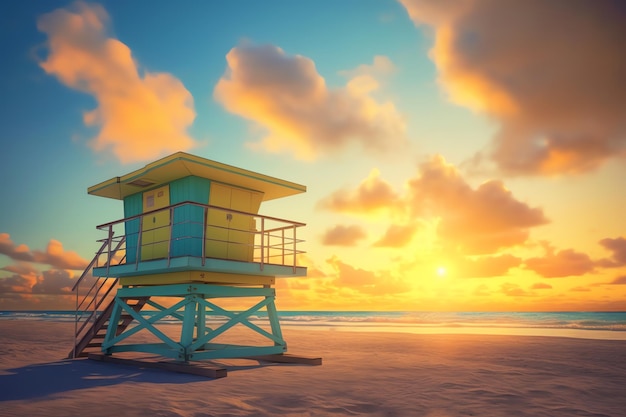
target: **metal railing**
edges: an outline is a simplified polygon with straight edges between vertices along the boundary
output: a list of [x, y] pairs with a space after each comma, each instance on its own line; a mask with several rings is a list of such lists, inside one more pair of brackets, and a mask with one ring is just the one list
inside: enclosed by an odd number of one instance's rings
[[263, 215], [186, 201], [97, 226], [99, 230], [106, 232], [107, 238], [99, 240], [105, 244], [103, 249], [96, 258], [96, 266], [109, 268], [114, 265], [133, 264], [137, 267], [139, 262], [158, 259], [167, 259], [168, 266], [173, 258], [188, 256], [200, 258], [203, 266], [208, 258], [232, 260], [257, 263], [262, 271], [267, 264], [289, 266], [295, 269], [298, 265], [298, 255], [305, 253], [297, 246], [305, 241], [297, 238], [297, 230], [306, 224]]
[[69, 357], [77, 358], [80, 341], [88, 339], [89, 333], [92, 338], [98, 330], [94, 324], [98, 321], [102, 306], [106, 307], [114, 297], [112, 290], [116, 287], [118, 279], [113, 279], [95, 278], [91, 273], [92, 268], [96, 265], [101, 254], [106, 250], [110, 253], [116, 254], [124, 242], [124, 236], [115, 240], [110, 237], [104, 240], [100, 248], [90, 263], [77, 280], [72, 289], [75, 294], [75, 320], [73, 349]]

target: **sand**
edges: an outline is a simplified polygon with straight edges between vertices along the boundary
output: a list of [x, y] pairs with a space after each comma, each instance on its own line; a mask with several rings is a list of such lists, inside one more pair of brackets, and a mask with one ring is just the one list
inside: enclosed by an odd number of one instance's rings
[[370, 333], [283, 329], [291, 352], [324, 357], [323, 366], [261, 364], [250, 360], [224, 362], [228, 370], [227, 378], [216, 379], [86, 360], [62, 360], [71, 346], [72, 324], [52, 322], [0, 320], [0, 416], [230, 416], [425, 416], [432, 417], [465, 416], [608, 416], [626, 416], [626, 341], [521, 336]]

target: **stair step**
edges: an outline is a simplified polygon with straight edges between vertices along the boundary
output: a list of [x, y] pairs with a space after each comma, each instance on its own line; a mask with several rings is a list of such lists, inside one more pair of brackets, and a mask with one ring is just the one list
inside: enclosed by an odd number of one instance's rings
[[[76, 352], [76, 357], [87, 357], [89, 353], [95, 352], [100, 353], [102, 345], [111, 323], [109, 317], [104, 322], [100, 321], [101, 325], [94, 335], [95, 322], [89, 333], [82, 333], [85, 335], [79, 343], [77, 340], [76, 351], [70, 352], [69, 357], [72, 357], [73, 353]], [[135, 319], [129, 314], [120, 314], [119, 320], [117, 324], [116, 336], [121, 335]], [[135, 312], [140, 312], [146, 304], [150, 297], [138, 297], [124, 300]], [[104, 312], [110, 315], [114, 304], [112, 299]], [[81, 351], [81, 346], [84, 346]]]

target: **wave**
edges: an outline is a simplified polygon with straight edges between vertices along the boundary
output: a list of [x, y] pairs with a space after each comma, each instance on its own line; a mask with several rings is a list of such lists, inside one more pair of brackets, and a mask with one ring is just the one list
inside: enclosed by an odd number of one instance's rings
[[[352, 312], [314, 311], [288, 312], [279, 312], [280, 321], [284, 326], [321, 327], [337, 328], [346, 327], [361, 328], [374, 327], [409, 328], [509, 328], [595, 330], [626, 331], [626, 312], [552, 312], [548, 313], [478, 312], [474, 313], [466, 312], [378, 312], [364, 311]], [[74, 311], [0, 311], [0, 320], [27, 320], [73, 322], [76, 318]], [[258, 312], [250, 317], [250, 321], [260, 323], [267, 322], [267, 314]], [[214, 315], [207, 317], [207, 324], [218, 324], [224, 321], [226, 317]], [[168, 315], [161, 322], [165, 324], [179, 323], [178, 319]], [[154, 313], [143, 311], [148, 315]]]
[[360, 312], [356, 314], [335, 312], [331, 315], [318, 315], [314, 313], [286, 315], [281, 315], [282, 324], [305, 325], [351, 326], [365, 327], [374, 326], [416, 327], [420, 328], [437, 327], [462, 328], [534, 328], [555, 329], [600, 330], [626, 331], [626, 312], [608, 313], [466, 313], [434, 313], [396, 312], [390, 313], [366, 312]]

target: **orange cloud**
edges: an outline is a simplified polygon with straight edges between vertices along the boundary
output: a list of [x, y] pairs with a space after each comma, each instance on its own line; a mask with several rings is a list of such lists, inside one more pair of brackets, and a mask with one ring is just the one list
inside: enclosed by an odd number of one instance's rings
[[24, 276], [32, 275], [38, 273], [37, 269], [33, 267], [30, 263], [23, 262], [19, 262], [11, 265], [4, 266], [1, 270]]
[[355, 190], [338, 190], [318, 203], [318, 207], [327, 209], [338, 212], [361, 213], [373, 212], [380, 209], [388, 209], [393, 208], [394, 204], [398, 201], [398, 196], [389, 183], [381, 179], [379, 170], [375, 169], [370, 172], [368, 177], [359, 184]]
[[123, 163], [154, 159], [165, 154], [193, 148], [194, 142], [187, 132], [195, 117], [195, 113], [192, 96], [179, 80], [167, 73], [154, 73], [140, 70], [127, 45], [107, 35], [109, 18], [105, 10], [100, 5], [77, 2], [67, 9], [59, 9], [38, 18], [37, 28], [47, 35], [47, 57], [39, 63], [46, 73], [57, 77], [60, 82], [69, 87], [94, 96], [98, 104], [97, 108], [84, 114], [84, 124], [99, 128], [98, 134], [89, 144], [96, 152], [109, 151]]
[[75, 283], [74, 276], [64, 270], [49, 270], [43, 272], [41, 276], [39, 277], [37, 283], [32, 288], [32, 293], [36, 294], [57, 295], [70, 294], [72, 288]]
[[[51, 239], [45, 251], [36, 250], [32, 251], [24, 244], [17, 245], [12, 242], [8, 233], [0, 233], [0, 254], [3, 254], [16, 261], [46, 264], [58, 269], [80, 270], [84, 270], [89, 263], [74, 251], [65, 251], [61, 242]], [[15, 268], [6, 267], [5, 270], [16, 272]]]
[[436, 156], [428, 162], [421, 165], [419, 175], [409, 181], [409, 191], [408, 202], [415, 215], [430, 214], [440, 218], [437, 234], [449, 244], [462, 250], [468, 254], [483, 254], [492, 253], [501, 248], [524, 244], [528, 237], [530, 228], [542, 225], [548, 222], [541, 209], [533, 208], [515, 199], [511, 192], [500, 181], [492, 180], [484, 183], [475, 189], [465, 182], [456, 168], [448, 163], [440, 156]]
[[626, 238], [622, 237], [616, 238], [607, 238], [600, 240], [600, 245], [612, 252], [613, 252], [611, 258], [598, 261], [599, 266], [608, 267], [615, 267], [626, 266]]
[[[405, 135], [405, 122], [391, 102], [379, 103], [368, 94], [379, 87], [372, 75], [360, 75], [352, 79], [346, 87], [334, 89], [327, 87], [325, 80], [317, 71], [312, 60], [301, 55], [289, 56], [281, 49], [272, 45], [243, 45], [231, 49], [226, 57], [228, 68], [214, 89], [214, 97], [229, 111], [252, 121], [267, 130], [268, 134], [260, 142], [252, 145], [270, 152], [290, 152], [300, 159], [313, 160], [322, 153], [336, 151], [353, 142], [359, 143], [366, 149], [376, 152], [393, 148], [403, 143]], [[378, 58], [373, 68], [388, 68], [390, 61]]]
[[610, 285], [626, 285], [626, 274], [625, 276], [621, 276], [617, 277], [608, 284]]
[[549, 223], [540, 208], [532, 208], [526, 204], [517, 200], [501, 181], [493, 180], [484, 183], [475, 189], [468, 184], [454, 166], [447, 163], [442, 156], [438, 155], [420, 166], [417, 176], [408, 181], [406, 195], [397, 195], [389, 184], [380, 178], [380, 173], [376, 170], [354, 190], [339, 190], [319, 202], [318, 206], [334, 211], [362, 214], [385, 209], [393, 213], [410, 213], [412, 218], [400, 228], [389, 229], [388, 233], [404, 233], [403, 238], [410, 238], [411, 225], [417, 218], [438, 220], [437, 234], [450, 249], [461, 250], [464, 254], [476, 255], [493, 253], [502, 248], [520, 245], [526, 242], [531, 228]]
[[57, 269], [84, 270], [88, 264], [88, 262], [75, 252], [71, 251], [65, 251], [61, 242], [51, 239], [45, 252], [43, 251], [34, 251], [34, 261], [43, 264], [47, 264]]
[[8, 233], [0, 233], [0, 253], [9, 257], [14, 260], [21, 261], [31, 262], [35, 259], [29, 248], [25, 244], [16, 245], [13, 243]]
[[5, 296], [8, 294], [48, 295], [70, 294], [73, 286], [75, 282], [73, 274], [64, 270], [48, 270], [41, 273], [28, 272], [30, 273], [17, 273], [11, 276], [0, 278], [0, 296]]
[[516, 174], [547, 174], [576, 173], [594, 169], [610, 158], [626, 156], [626, 126], [623, 122], [623, 110], [626, 106], [626, 85], [623, 81], [626, 64], [626, 37], [625, 12], [619, 0], [610, 1], [548, 2], [537, 0], [510, 3], [497, 0], [471, 0], [460, 2], [417, 0], [400, 0], [416, 25], [426, 25], [434, 29], [434, 45], [430, 54], [439, 72], [439, 81], [453, 102], [486, 114], [499, 121], [501, 129], [494, 139], [490, 157], [506, 172]]
[[408, 283], [394, 276], [387, 271], [378, 272], [378, 273], [354, 267], [341, 261], [337, 257], [333, 257], [327, 260], [328, 264], [331, 265], [336, 272], [336, 277], [332, 282], [332, 286], [340, 288], [348, 288], [353, 291], [368, 295], [375, 294], [379, 295], [404, 293], [410, 291], [411, 287]]
[[550, 289], [554, 288], [550, 285], [545, 283], [536, 283], [532, 285], [531, 289]]
[[32, 288], [37, 282], [37, 276], [33, 273], [29, 273], [25, 274], [17, 274], [7, 277], [0, 278], [0, 298], [4, 298], [8, 294], [31, 294]]
[[322, 238], [322, 242], [324, 245], [343, 246], [354, 246], [358, 241], [368, 237], [362, 227], [355, 225], [345, 226], [341, 225], [337, 225], [326, 231]]
[[505, 283], [500, 286], [500, 290], [504, 295], [512, 297], [524, 297], [533, 296], [533, 293], [525, 290], [516, 284], [509, 283]]
[[493, 256], [483, 256], [476, 258], [468, 258], [466, 257], [454, 259], [453, 263], [455, 266], [455, 275], [464, 278], [486, 278], [503, 276], [507, 274], [510, 269], [520, 265], [522, 259], [508, 254]]
[[572, 276], [579, 276], [593, 271], [595, 264], [587, 254], [577, 252], [572, 249], [568, 249], [555, 252], [554, 249], [548, 247], [546, 255], [542, 257], [529, 258], [524, 261], [525, 267], [546, 278], [554, 278]]
[[394, 248], [403, 247], [409, 244], [415, 234], [417, 227], [415, 224], [399, 225], [393, 223], [386, 231], [383, 237], [373, 245], [377, 247], [390, 247]]

